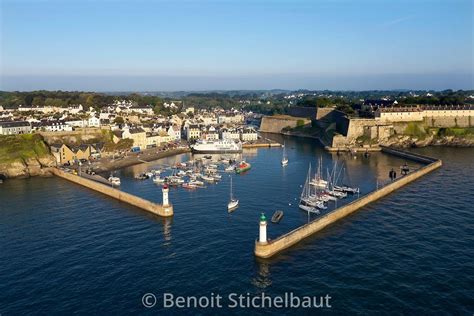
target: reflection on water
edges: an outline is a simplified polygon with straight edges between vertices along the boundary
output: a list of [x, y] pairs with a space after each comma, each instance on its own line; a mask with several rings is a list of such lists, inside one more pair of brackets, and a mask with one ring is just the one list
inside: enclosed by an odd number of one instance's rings
[[251, 283], [256, 287], [262, 291], [263, 291], [270, 286], [271, 286], [272, 282], [271, 280], [270, 265], [268, 261], [260, 259], [261, 258], [255, 258], [255, 263], [257, 267], [256, 273], [257, 275], [253, 278], [252, 279]]

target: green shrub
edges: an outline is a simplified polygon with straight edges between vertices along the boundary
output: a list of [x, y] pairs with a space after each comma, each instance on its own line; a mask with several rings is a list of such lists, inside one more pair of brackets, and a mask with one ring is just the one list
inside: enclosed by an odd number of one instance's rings
[[32, 158], [35, 157], [43, 157], [49, 154], [49, 150], [48, 146], [44, 143], [43, 138], [38, 134], [23, 134], [21, 135], [8, 135], [0, 136], [0, 162], [10, 162], [15, 160]]
[[423, 127], [416, 123], [412, 122], [409, 122], [404, 132], [405, 135], [414, 136], [420, 138], [422, 138], [426, 136], [427, 135], [426, 131]]

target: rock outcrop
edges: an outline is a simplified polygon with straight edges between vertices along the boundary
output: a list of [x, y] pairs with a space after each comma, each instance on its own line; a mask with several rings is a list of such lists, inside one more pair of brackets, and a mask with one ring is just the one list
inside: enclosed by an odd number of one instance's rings
[[402, 148], [415, 147], [438, 146], [465, 147], [474, 147], [474, 139], [472, 138], [449, 136], [440, 137], [428, 136], [424, 138], [420, 139], [416, 137], [409, 136], [403, 135], [397, 135], [399, 136], [394, 136], [384, 141], [380, 142], [381, 145], [397, 147]]
[[56, 159], [52, 156], [45, 156], [43, 157], [36, 157], [30, 158], [26, 160], [17, 160], [10, 162], [6, 162], [0, 163], [0, 175], [4, 178], [16, 178], [18, 177], [23, 178], [35, 176], [51, 176], [50, 168], [56, 166]]

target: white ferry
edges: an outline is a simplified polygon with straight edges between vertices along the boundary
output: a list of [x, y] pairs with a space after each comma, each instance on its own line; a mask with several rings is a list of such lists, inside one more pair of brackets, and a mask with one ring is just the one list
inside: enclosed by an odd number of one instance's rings
[[230, 139], [226, 139], [224, 140], [212, 141], [200, 140], [193, 145], [191, 145], [191, 149], [193, 153], [238, 153], [242, 152], [242, 146], [241, 142], [236, 142]]

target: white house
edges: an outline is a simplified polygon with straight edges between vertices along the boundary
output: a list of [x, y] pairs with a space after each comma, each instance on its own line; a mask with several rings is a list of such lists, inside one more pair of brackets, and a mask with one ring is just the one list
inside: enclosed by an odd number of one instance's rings
[[169, 136], [171, 136], [174, 140], [179, 141], [181, 140], [181, 131], [179, 127], [175, 125], [173, 125], [169, 127], [167, 132]]
[[257, 131], [253, 128], [246, 128], [242, 130], [241, 135], [241, 140], [244, 141], [255, 141], [258, 139], [258, 135]]
[[95, 116], [91, 116], [88, 120], [88, 124], [87, 122], [88, 127], [100, 127], [100, 118], [99, 118]]
[[223, 139], [227, 139], [240, 140], [240, 132], [236, 129], [225, 129], [221, 130], [221, 138]]

